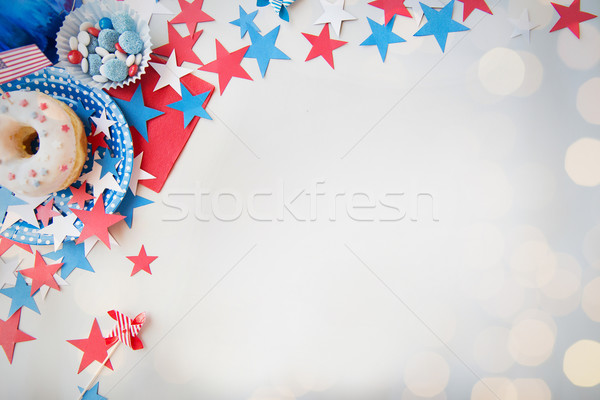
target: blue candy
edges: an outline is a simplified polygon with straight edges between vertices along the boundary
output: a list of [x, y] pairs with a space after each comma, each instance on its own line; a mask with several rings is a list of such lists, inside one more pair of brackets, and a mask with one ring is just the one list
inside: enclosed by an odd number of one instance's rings
[[118, 59], [112, 59], [107, 61], [103, 66], [104, 75], [110, 80], [116, 82], [120, 82], [124, 80], [128, 77], [128, 68], [125, 62]]
[[90, 54], [95, 54], [95, 48], [99, 46], [99, 44], [98, 40], [95, 36], [91, 35], [90, 36], [90, 43], [87, 47], [89, 55]]
[[120, 35], [119, 39], [119, 43], [121, 47], [126, 53], [131, 54], [136, 54], [142, 51], [143, 47], [143, 42], [140, 38], [138, 34], [132, 31], [126, 31]]
[[100, 19], [99, 24], [100, 29], [113, 29], [113, 25], [111, 20], [107, 17], [105, 17]]
[[136, 31], [136, 24], [134, 20], [128, 15], [123, 13], [111, 17], [111, 19], [114, 29], [120, 34], [126, 31]]
[[97, 54], [90, 54], [88, 57], [89, 70], [88, 73], [92, 76], [100, 74], [99, 70], [101, 65], [102, 65], [102, 58]]
[[114, 30], [110, 29], [104, 29], [100, 31], [98, 37], [98, 41], [100, 46], [110, 52], [115, 52], [115, 45], [118, 41], [119, 37], [119, 33]]

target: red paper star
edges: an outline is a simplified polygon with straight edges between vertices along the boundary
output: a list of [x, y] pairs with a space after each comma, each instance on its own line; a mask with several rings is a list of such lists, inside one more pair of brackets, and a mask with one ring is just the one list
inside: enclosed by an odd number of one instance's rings
[[169, 22], [168, 27], [168, 33], [169, 41], [168, 43], [153, 50], [154, 53], [162, 56], [169, 57], [174, 49], [176, 51], [177, 61], [177, 65], [181, 66], [184, 61], [201, 65], [204, 65], [197, 55], [192, 49], [203, 31], [201, 30], [193, 34], [183, 37], [178, 32]]
[[378, 8], [384, 10], [385, 20], [386, 25], [394, 16], [394, 15], [398, 15], [407, 17], [412, 18], [412, 16], [404, 4], [404, 0], [376, 0], [369, 3], [371, 5]]
[[31, 294], [32, 296], [38, 289], [44, 285], [46, 285], [52, 288], [60, 291], [60, 287], [56, 282], [53, 277], [63, 264], [61, 263], [57, 264], [47, 265], [41, 254], [36, 250], [34, 266], [35, 267], [21, 270], [20, 273], [24, 276], [32, 279], [31, 288]]
[[218, 40], [216, 40], [216, 49], [217, 59], [207, 64], [199, 69], [202, 70], [217, 73], [219, 77], [219, 81], [220, 93], [222, 94], [230, 81], [233, 77], [237, 77], [250, 80], [253, 80], [242, 67], [241, 62], [250, 46], [247, 46], [231, 53], [228, 52]]
[[127, 256], [127, 258], [135, 264], [132, 271], [131, 276], [135, 275], [138, 272], [143, 270], [152, 275], [150, 268], [151, 263], [159, 257], [155, 256], [148, 256], [143, 245], [142, 246], [138, 256]]
[[[67, 340], [67, 342], [75, 346], [84, 353], [81, 360], [78, 373], [82, 371], [94, 361], [97, 361], [101, 363], [107, 358], [110, 346], [106, 344], [104, 337], [102, 335], [100, 328], [96, 319], [95, 318], [89, 335], [87, 339]], [[105, 365], [112, 370], [113, 368], [109, 359]]]
[[191, 35], [195, 33], [197, 24], [204, 22], [214, 21], [214, 19], [210, 16], [201, 10], [203, 5], [203, 0], [194, 0], [190, 3], [185, 0], [178, 0], [181, 10], [181, 12], [177, 15], [170, 21], [172, 24], [181, 23], [185, 23]]
[[35, 340], [35, 338], [23, 332], [18, 329], [21, 315], [21, 308], [5, 321], [0, 319], [0, 345], [3, 349], [10, 363], [12, 364], [15, 344], [21, 342]]
[[305, 61], [308, 61], [321, 55], [333, 69], [334, 67], [333, 55], [332, 52], [336, 49], [348, 43], [347, 42], [338, 40], [330, 39], [329, 25], [325, 24], [319, 36], [311, 35], [306, 33], [302, 33], [305, 37], [313, 46]]
[[73, 213], [80, 219], [84, 226], [78, 239], [76, 244], [81, 244], [88, 238], [92, 236], [97, 236], [110, 250], [110, 245], [108, 229], [111, 226], [124, 219], [124, 216], [113, 214], [107, 214], [105, 211], [103, 196], [100, 195], [91, 211], [72, 209]]
[[92, 135], [88, 136], [87, 139], [88, 142], [91, 146], [91, 155], [95, 154], [96, 150], [100, 147], [108, 148], [108, 146], [105, 140], [105, 135], [103, 134], [93, 134], [94, 131], [95, 133], [95, 127], [92, 127]]
[[86, 181], [84, 181], [79, 188], [75, 188], [74, 186], [70, 186], [70, 190], [72, 194], [71, 198], [68, 202], [68, 204], [77, 204], [80, 209], [84, 209], [85, 201], [93, 199], [94, 197], [86, 192]]
[[11, 240], [5, 237], [0, 237], [0, 256], [4, 254], [8, 249], [15, 245], [25, 250], [30, 253], [32, 253], [32, 250], [30, 246], [31, 245], [19, 243]]
[[44, 205], [40, 205], [35, 209], [37, 218], [42, 224], [44, 226], [48, 225], [49, 220], [54, 217], [61, 214], [53, 209], [54, 202], [54, 198], [52, 198]]
[[492, 12], [485, 0], [457, 0], [463, 3], [463, 21], [465, 21], [474, 10], [478, 9], [492, 15]]
[[580, 11], [580, 0], [575, 0], [569, 7], [553, 3], [551, 3], [560, 16], [560, 18], [550, 31], [551, 32], [562, 29], [567, 28], [578, 38], [580, 38], [580, 23], [597, 17], [596, 15], [589, 13]]

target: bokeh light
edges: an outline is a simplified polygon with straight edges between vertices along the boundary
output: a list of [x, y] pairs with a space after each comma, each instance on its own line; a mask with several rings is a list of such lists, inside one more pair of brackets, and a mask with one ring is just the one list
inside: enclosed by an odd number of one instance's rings
[[572, 345], [565, 353], [563, 364], [563, 370], [568, 379], [575, 385], [581, 387], [593, 387], [600, 384], [600, 343], [590, 340], [580, 340]]

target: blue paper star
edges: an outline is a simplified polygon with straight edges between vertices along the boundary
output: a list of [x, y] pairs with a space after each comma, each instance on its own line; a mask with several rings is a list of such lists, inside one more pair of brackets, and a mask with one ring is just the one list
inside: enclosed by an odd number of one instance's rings
[[381, 57], [384, 62], [386, 57], [389, 44], [405, 42], [405, 40], [396, 34], [392, 32], [393, 25], [395, 20], [395, 15], [388, 23], [387, 25], [379, 24], [367, 17], [372, 33], [369, 37], [362, 42], [360, 46], [372, 45], [376, 45], [379, 51]]
[[21, 205], [26, 204], [26, 202], [14, 196], [14, 194], [9, 190], [1, 186], [0, 187], [0, 224], [4, 220], [8, 207], [12, 205]]
[[259, 11], [257, 10], [249, 14], [247, 14], [240, 4], [239, 9], [239, 13], [240, 17], [236, 20], [229, 22], [232, 24], [240, 27], [241, 35], [241, 39], [245, 36], [249, 29], [252, 30], [252, 29], [260, 32], [260, 30], [253, 21]]
[[85, 107], [80, 100], [76, 100], [78, 101], [73, 105], [73, 109], [77, 115], [82, 121], [84, 125], [87, 130], [91, 130], [91, 126], [89, 120], [89, 119], [95, 112], [95, 110], [86, 110]]
[[78, 244], [74, 241], [65, 241], [62, 248], [56, 251], [45, 254], [44, 257], [47, 257], [53, 260], [57, 260], [62, 257], [61, 277], [65, 279], [77, 268], [91, 272], [95, 272], [85, 255], [85, 247], [84, 243]]
[[100, 178], [104, 177], [109, 171], [114, 177], [118, 176], [117, 167], [118, 163], [123, 159], [120, 157], [111, 157], [110, 152], [106, 152], [100, 159], [94, 160], [97, 164], [101, 165], [102, 169], [101, 170]]
[[469, 30], [469, 28], [457, 22], [452, 19], [453, 9], [455, 0], [451, 0], [446, 6], [439, 11], [434, 10], [428, 6], [421, 3], [421, 8], [428, 22], [413, 36], [421, 36], [434, 35], [443, 52], [444, 52], [447, 39], [449, 33]]
[[279, 32], [281, 26], [278, 26], [264, 36], [260, 35], [257, 31], [251, 30], [249, 32], [252, 44], [247, 51], [244, 57], [247, 58], [255, 58], [258, 62], [261, 73], [264, 78], [267, 68], [271, 59], [289, 60], [290, 58], [279, 49], [275, 45]]
[[27, 307], [39, 314], [40, 312], [34, 299], [31, 294], [31, 286], [27, 285], [25, 280], [21, 273], [18, 273], [16, 283], [14, 287], [0, 289], [0, 293], [12, 299], [9, 313], [9, 317], [11, 316], [23, 306]]
[[206, 111], [203, 106], [210, 92], [208, 91], [195, 96], [191, 94], [185, 86], [181, 84], [182, 92], [182, 100], [167, 105], [167, 107], [181, 111], [184, 115], [184, 127], [188, 125], [192, 120], [194, 116], [207, 119], [212, 120], [210, 116]]
[[148, 140], [148, 135], [146, 122], [165, 113], [145, 106], [141, 89], [141, 85], [139, 85], [130, 101], [123, 100], [113, 97], [116, 102], [123, 113], [128, 123], [136, 128], [136, 129], [147, 142]]
[[140, 196], [134, 195], [132, 191], [128, 188], [126, 193], [119, 206], [116, 211], [118, 213], [123, 216], [126, 216], [125, 221], [130, 229], [132, 225], [133, 209], [141, 207], [153, 203], [153, 201], [147, 199]]
[[[99, 386], [99, 382], [97, 382], [92, 388], [87, 391], [86, 391], [81, 400], [106, 400], [108, 399], [98, 394]], [[83, 388], [78, 386], [79, 392], [83, 392]]]

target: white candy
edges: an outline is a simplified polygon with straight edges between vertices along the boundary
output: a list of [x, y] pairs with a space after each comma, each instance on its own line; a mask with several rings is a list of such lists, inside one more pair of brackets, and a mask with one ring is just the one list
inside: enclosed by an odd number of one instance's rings
[[104, 64], [100, 66], [99, 71], [102, 76], [107, 77], [106, 74], [106, 65]]
[[101, 75], [95, 75], [91, 78], [95, 81], [99, 83], [104, 83], [108, 81], [108, 78], [105, 77]]
[[89, 64], [87, 58], [83, 58], [81, 62], [81, 68], [84, 73], [87, 73], [89, 69]]
[[99, 46], [95, 48], [95, 51], [99, 56], [104, 57], [110, 54], [107, 50], [102, 47]]
[[69, 41], [69, 45], [71, 50], [77, 50], [78, 45], [78, 41], [76, 37], [72, 36], [74, 37], [70, 37]]
[[116, 57], [115, 54], [110, 53], [108, 54], [102, 58], [102, 62], [105, 63], [110, 60], [115, 58]]
[[79, 43], [78, 47], [78, 51], [81, 53], [84, 58], [88, 56], [89, 54], [89, 53], [86, 46], [81, 43]]
[[142, 58], [142, 54], [140, 53], [138, 53], [135, 57], [135, 64], [138, 65], [141, 63]]
[[121, 60], [121, 61], [125, 62], [127, 58], [127, 56], [126, 54], [119, 51], [116, 51], [115, 54], [117, 59]]
[[88, 21], [84, 22], [80, 25], [80, 31], [85, 31], [89, 28], [95, 26], [90, 22], [86, 22]]
[[128, 56], [126, 60], [126, 65], [129, 67], [135, 63], [135, 55], [132, 54]]
[[86, 46], [89, 45], [90, 41], [90, 36], [87, 32], [83, 31], [82, 31], [78, 34], [77, 38], [80, 44], [82, 44]]
[[100, 30], [99, 22], [97, 22], [94, 26], [95, 28]]

